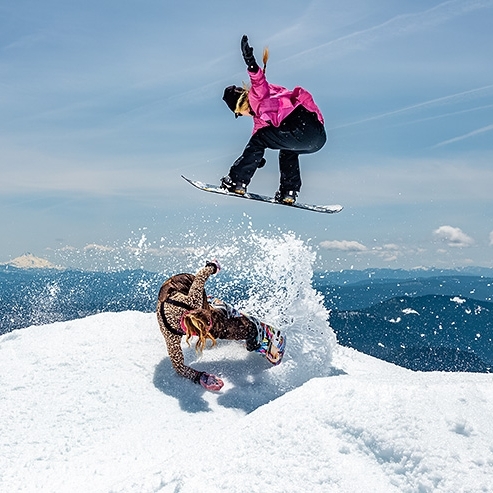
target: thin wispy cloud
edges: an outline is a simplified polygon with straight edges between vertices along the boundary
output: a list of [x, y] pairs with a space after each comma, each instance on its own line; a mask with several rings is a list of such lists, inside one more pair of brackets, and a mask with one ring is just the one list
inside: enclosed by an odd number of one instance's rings
[[415, 32], [428, 29], [475, 10], [493, 7], [493, 0], [475, 0], [469, 1], [451, 0], [421, 12], [398, 15], [384, 22], [366, 29], [349, 34], [300, 52], [286, 59], [285, 61], [301, 57], [305, 58], [309, 55], [316, 54], [319, 63], [320, 57], [341, 56], [348, 52], [363, 49], [378, 41], [395, 37], [408, 35]]
[[493, 108], [493, 104], [488, 104], [462, 110], [448, 112], [439, 114], [432, 116], [414, 119], [412, 120], [407, 120], [403, 122], [395, 123], [390, 126], [394, 127], [398, 127], [437, 120], [460, 115], [464, 115], [469, 113], [482, 111], [486, 109]]
[[[492, 84], [464, 91], [441, 97], [428, 100], [415, 104], [406, 106], [392, 111], [379, 114], [366, 118], [334, 127], [328, 130], [338, 129], [366, 123], [373, 121], [391, 117], [408, 112], [419, 110], [441, 105], [456, 103], [466, 99], [470, 99], [474, 97], [481, 97], [490, 92], [493, 92], [493, 84]], [[487, 105], [478, 109], [487, 108], [491, 105]]]
[[474, 137], [493, 130], [493, 124], [491, 124], [460, 136], [440, 142], [432, 147], [435, 148], [442, 147], [451, 144], [473, 137]]

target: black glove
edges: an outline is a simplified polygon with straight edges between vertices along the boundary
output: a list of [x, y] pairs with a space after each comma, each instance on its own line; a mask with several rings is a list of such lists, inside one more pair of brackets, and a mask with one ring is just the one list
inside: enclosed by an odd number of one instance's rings
[[241, 42], [241, 48], [243, 57], [248, 69], [248, 71], [256, 73], [258, 71], [259, 67], [257, 63], [253, 54], [253, 48], [249, 45], [247, 36], [243, 35]]

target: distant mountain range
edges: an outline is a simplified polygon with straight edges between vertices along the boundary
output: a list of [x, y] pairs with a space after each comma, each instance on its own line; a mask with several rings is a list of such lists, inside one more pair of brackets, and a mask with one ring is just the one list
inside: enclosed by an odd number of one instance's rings
[[314, 285], [324, 296], [326, 307], [331, 310], [330, 323], [336, 333], [339, 343], [387, 361], [415, 370], [467, 371], [488, 372], [493, 368], [493, 269], [481, 268], [468, 268], [457, 270], [422, 269], [410, 271], [385, 269], [370, 269], [363, 271], [345, 271], [317, 274], [314, 279]]
[[493, 268], [470, 266], [455, 269], [419, 268], [407, 270], [403, 269], [390, 269], [388, 268], [357, 270], [352, 269], [328, 272], [317, 272], [314, 277], [317, 282], [324, 282], [337, 285], [354, 284], [352, 283], [380, 280], [417, 279], [436, 277], [464, 276], [485, 277], [493, 278]]
[[[485, 301], [493, 302], [493, 269], [483, 269], [484, 274], [474, 275], [466, 271], [419, 271], [419, 275], [414, 271], [392, 271], [386, 270], [358, 271], [344, 271], [340, 273], [320, 274], [314, 277], [314, 287], [323, 293], [327, 307], [336, 310], [351, 310], [365, 308], [394, 297], [403, 296], [416, 297], [429, 295], [458, 296]], [[491, 271], [490, 277], [483, 275]]]
[[330, 323], [337, 335], [338, 340], [341, 345], [352, 347], [367, 354], [416, 370], [463, 371], [489, 372], [493, 367], [493, 303], [481, 301], [455, 296], [428, 295], [415, 297], [395, 297], [364, 309], [351, 311], [331, 311]]

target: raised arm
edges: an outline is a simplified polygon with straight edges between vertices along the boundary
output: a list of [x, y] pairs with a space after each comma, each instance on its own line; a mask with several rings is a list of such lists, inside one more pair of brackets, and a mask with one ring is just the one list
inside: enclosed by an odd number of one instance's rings
[[210, 276], [211, 275], [217, 273], [220, 269], [219, 263], [216, 261], [207, 262], [205, 267], [201, 269], [196, 273], [195, 278], [189, 290], [188, 295], [177, 293], [175, 297], [184, 303], [194, 308], [201, 308], [203, 303], [203, 292], [205, 283]]

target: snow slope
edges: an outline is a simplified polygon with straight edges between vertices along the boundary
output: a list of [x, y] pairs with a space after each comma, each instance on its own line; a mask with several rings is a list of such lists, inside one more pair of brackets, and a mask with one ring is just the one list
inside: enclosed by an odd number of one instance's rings
[[[493, 377], [489, 374], [412, 372], [339, 346], [333, 347], [330, 368], [316, 368], [317, 375], [291, 355], [280, 367], [271, 367], [257, 354], [247, 353], [241, 343], [221, 341], [216, 348], [206, 350], [197, 362], [194, 351], [185, 347], [187, 361], [200, 369], [207, 369], [222, 375], [227, 383], [220, 393], [212, 394], [173, 373], [154, 314], [127, 312], [101, 314], [83, 319], [18, 330], [0, 337], [0, 491], [5, 492], [280, 492], [493, 492]], [[312, 348], [306, 348], [305, 359], [309, 361]]]

